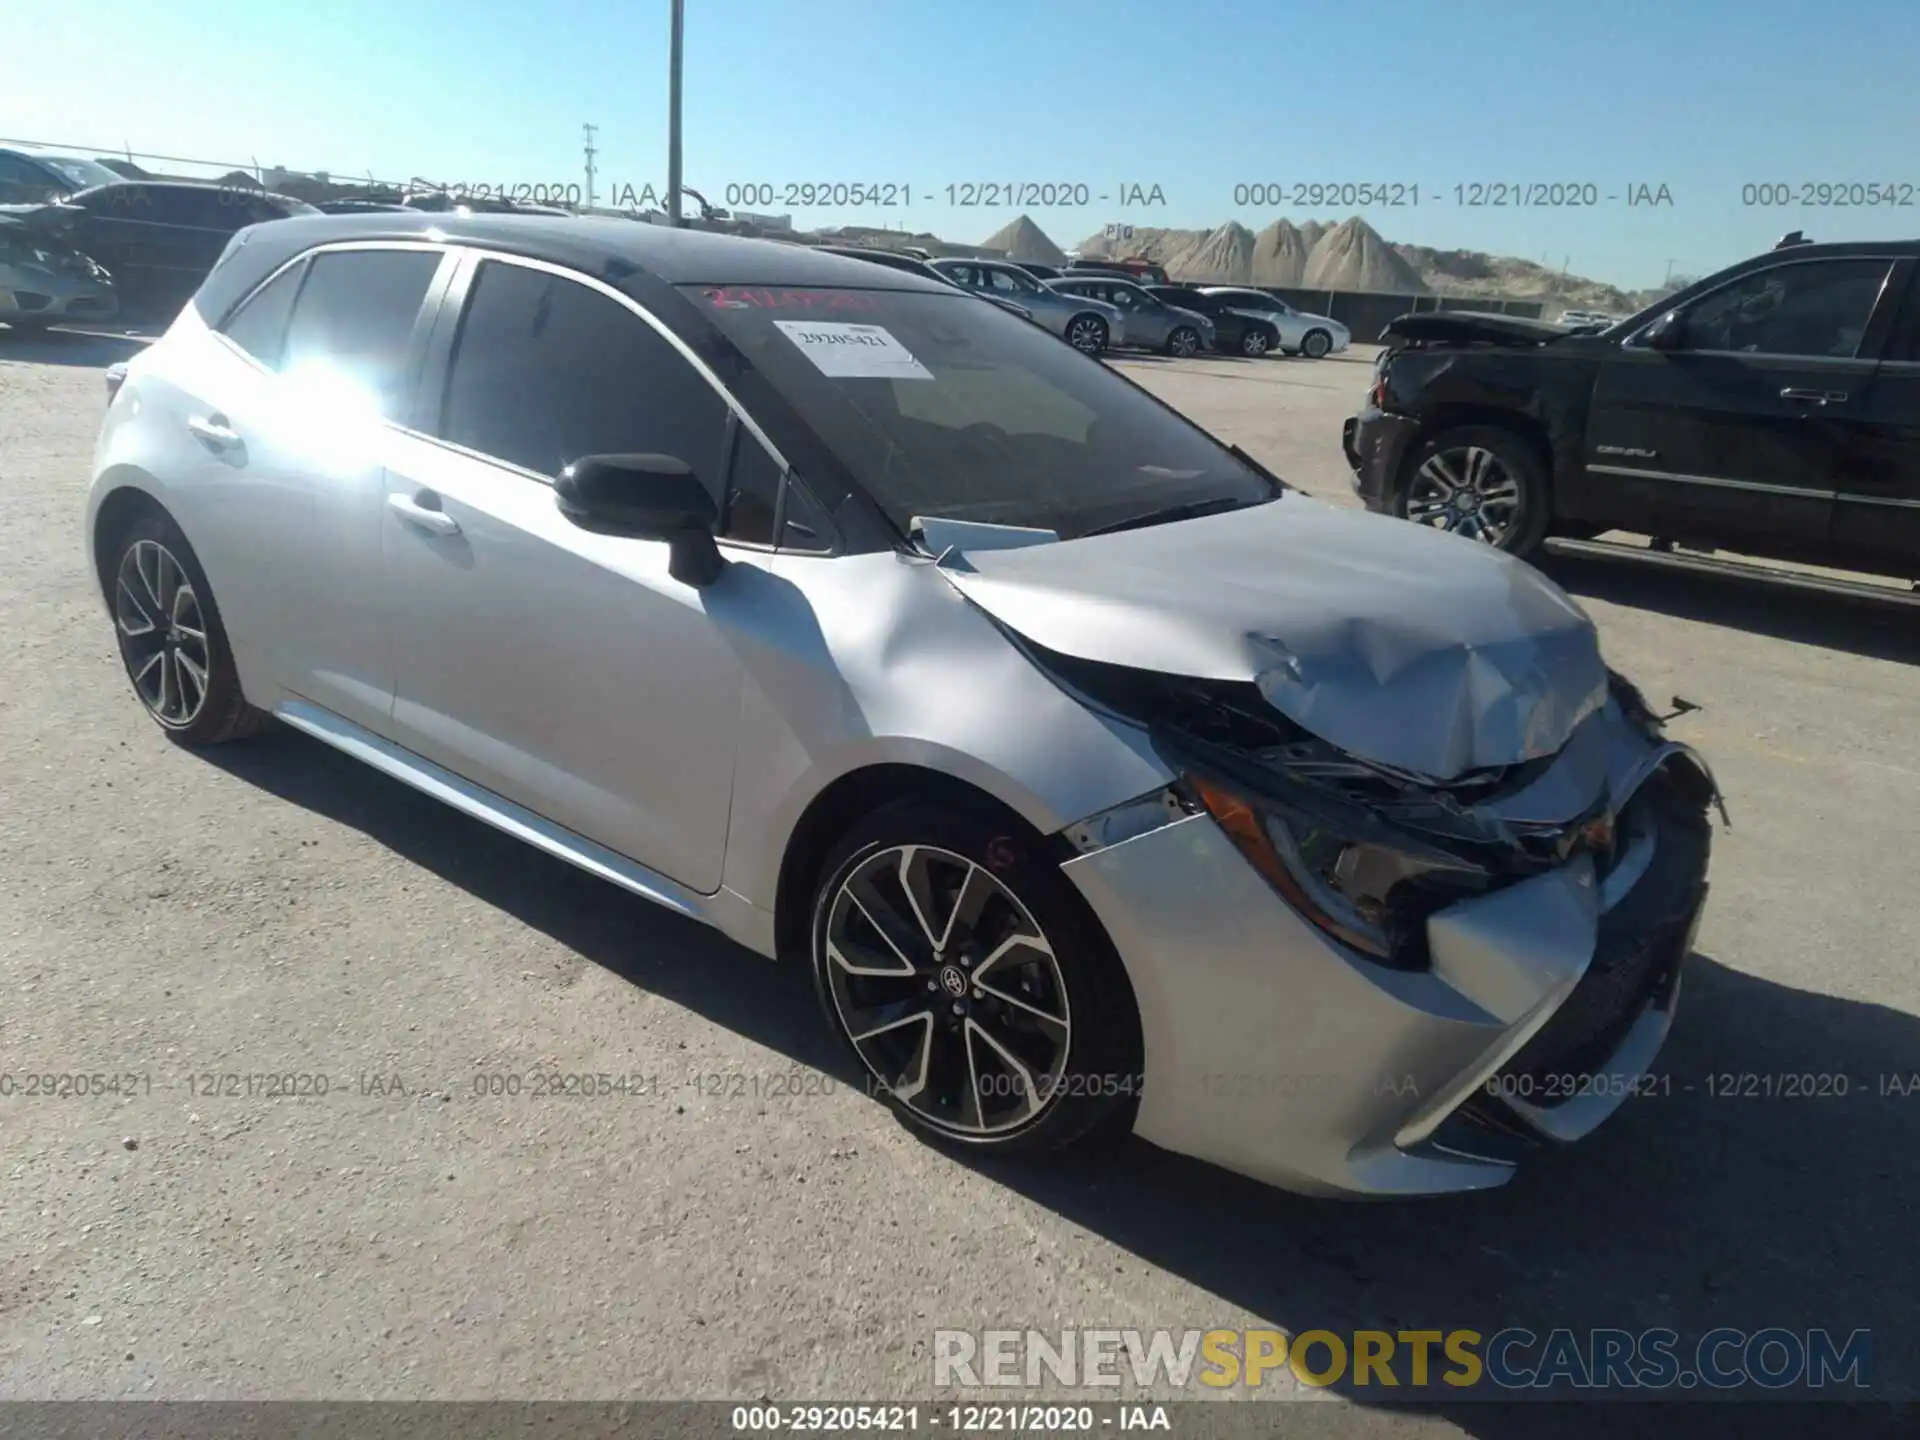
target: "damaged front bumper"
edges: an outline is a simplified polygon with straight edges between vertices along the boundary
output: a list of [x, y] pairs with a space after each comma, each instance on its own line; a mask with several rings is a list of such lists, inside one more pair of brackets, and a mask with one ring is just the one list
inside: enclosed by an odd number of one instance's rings
[[1515, 823], [1588, 813], [1587, 800], [1604, 792], [1607, 841], [1541, 871], [1437, 909], [1425, 918], [1423, 963], [1416, 968], [1384, 963], [1335, 937], [1283, 898], [1212, 815], [1181, 807], [1174, 791], [1068, 830], [1076, 855], [1062, 867], [1105, 925], [1127, 967], [1142, 1020], [1145, 1082], [1134, 1130], [1150, 1142], [1301, 1192], [1352, 1195], [1404, 1195], [1484, 1189], [1505, 1182], [1527, 1150], [1580, 1139], [1641, 1090], [1673, 1018], [1682, 967], [1704, 904], [1714, 784], [1703, 762], [1685, 747], [1664, 743], [1610, 700], [1527, 788], [1494, 803]]

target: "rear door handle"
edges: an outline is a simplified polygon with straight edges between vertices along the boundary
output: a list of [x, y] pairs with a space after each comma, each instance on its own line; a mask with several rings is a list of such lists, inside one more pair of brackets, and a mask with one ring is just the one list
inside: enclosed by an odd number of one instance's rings
[[1848, 392], [1796, 387], [1787, 387], [1778, 392], [1781, 399], [1818, 405], [1841, 404], [1846, 402], [1849, 397]]
[[216, 450], [230, 450], [238, 447], [243, 443], [241, 437], [227, 422], [224, 416], [216, 414], [208, 416], [190, 416], [186, 423], [189, 432], [205, 444]]
[[433, 499], [436, 503], [431, 506], [421, 503], [417, 498], [399, 494], [389, 494], [387, 503], [390, 509], [404, 521], [433, 535], [450, 536], [460, 533], [461, 527], [457, 521], [438, 507], [438, 498], [429, 491], [422, 491], [419, 496]]

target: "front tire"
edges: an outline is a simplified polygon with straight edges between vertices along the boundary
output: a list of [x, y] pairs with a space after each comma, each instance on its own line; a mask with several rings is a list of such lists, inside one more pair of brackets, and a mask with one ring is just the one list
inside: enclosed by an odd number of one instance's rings
[[1319, 360], [1331, 352], [1332, 342], [1330, 334], [1324, 330], [1316, 329], [1308, 332], [1303, 338], [1301, 346], [1301, 353], [1310, 359]]
[[1089, 1137], [1139, 1092], [1138, 1023], [1124, 969], [1091, 915], [1032, 836], [988, 811], [906, 799], [872, 813], [841, 841], [829, 858], [814, 903], [810, 947], [817, 991], [831, 1024], [853, 1053], [869, 1084], [903, 1123], [926, 1136], [975, 1150], [1032, 1152], [1054, 1150]]
[[1200, 337], [1198, 331], [1189, 326], [1178, 326], [1170, 333], [1165, 344], [1165, 350], [1168, 355], [1175, 358], [1191, 358], [1200, 350]]
[[146, 711], [176, 743], [192, 746], [221, 743], [256, 733], [270, 718], [245, 700], [220, 615], [206, 576], [183, 533], [167, 516], [149, 513], [126, 526], [112, 544], [106, 580], [119, 648], [129, 680]]
[[1263, 358], [1276, 346], [1277, 339], [1273, 332], [1263, 327], [1252, 327], [1244, 332], [1240, 345], [1240, 353], [1249, 358]]
[[1105, 321], [1096, 315], [1084, 314], [1072, 317], [1064, 332], [1064, 337], [1070, 345], [1087, 355], [1099, 355], [1109, 347], [1109, 331]]
[[1531, 558], [1539, 551], [1551, 517], [1546, 463], [1531, 442], [1517, 433], [1497, 426], [1476, 425], [1456, 428], [1433, 437], [1409, 456], [1394, 494], [1393, 513], [1415, 522], [1481, 541], [1523, 558]]

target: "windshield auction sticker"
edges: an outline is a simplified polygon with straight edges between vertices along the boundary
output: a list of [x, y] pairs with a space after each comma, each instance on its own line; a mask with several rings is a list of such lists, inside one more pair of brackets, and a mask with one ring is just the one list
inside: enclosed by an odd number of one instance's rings
[[885, 327], [869, 324], [792, 321], [772, 321], [824, 375], [836, 378], [934, 379], [932, 375]]

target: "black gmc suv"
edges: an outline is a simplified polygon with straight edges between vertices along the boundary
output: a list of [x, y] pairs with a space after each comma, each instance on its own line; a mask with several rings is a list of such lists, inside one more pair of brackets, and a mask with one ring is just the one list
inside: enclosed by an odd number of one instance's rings
[[1369, 508], [1461, 533], [1530, 556], [1552, 534], [1582, 539], [1615, 528], [1694, 546], [1911, 577], [1920, 570], [1920, 241], [1811, 244], [1794, 234], [1772, 250], [1708, 277], [1607, 329], [1583, 332], [1512, 317], [1441, 311], [1402, 316], [1382, 331], [1383, 348], [1363, 410], [1345, 423], [1344, 443], [1356, 489]]

